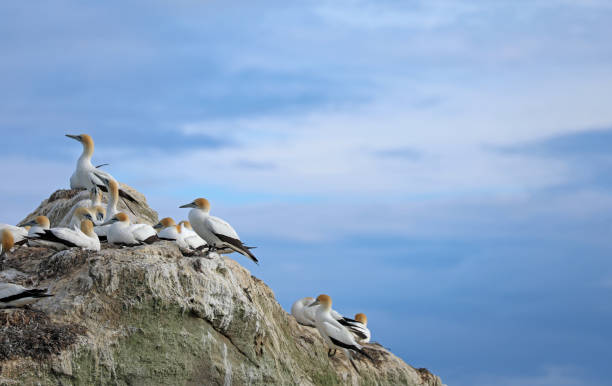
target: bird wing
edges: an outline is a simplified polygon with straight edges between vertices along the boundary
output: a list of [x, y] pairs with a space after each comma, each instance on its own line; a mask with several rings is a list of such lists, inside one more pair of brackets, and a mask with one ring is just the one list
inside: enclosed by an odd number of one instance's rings
[[24, 287], [16, 284], [8, 283], [0, 283], [0, 299], [1, 299], [15, 295], [20, 293], [27, 289]]
[[68, 247], [77, 247], [81, 246], [80, 238], [77, 232], [74, 230], [66, 228], [53, 228], [48, 230], [44, 230], [43, 233], [38, 234], [37, 239], [62, 244]]
[[357, 322], [348, 326], [349, 330], [357, 337], [360, 339], [368, 339], [370, 334], [368, 328], [361, 323]]
[[230, 224], [223, 220], [217, 217], [211, 216], [206, 217], [206, 224], [209, 229], [216, 235], [221, 235], [235, 239], [240, 240], [240, 239], [237, 233]]
[[[338, 323], [333, 323], [329, 321], [325, 320], [322, 325], [325, 332], [330, 338], [334, 343], [341, 347], [348, 348], [355, 350], [361, 349], [361, 347], [355, 340], [352, 334], [348, 330]], [[339, 344], [335, 342], [340, 342], [343, 344]]]
[[157, 234], [154, 229], [150, 225], [146, 224], [136, 224], [132, 225], [130, 230], [136, 240], [141, 241], [147, 240], [149, 238], [156, 235]]
[[207, 244], [205, 240], [204, 240], [196, 234], [192, 235], [189, 235], [184, 238], [185, 241], [191, 248], [196, 249], [200, 248], [206, 245]]
[[27, 236], [28, 232], [25, 228], [15, 226], [7, 224], [0, 224], [0, 232], [5, 229], [8, 229], [12, 234], [14, 238], [15, 242], [21, 241], [21, 240]]

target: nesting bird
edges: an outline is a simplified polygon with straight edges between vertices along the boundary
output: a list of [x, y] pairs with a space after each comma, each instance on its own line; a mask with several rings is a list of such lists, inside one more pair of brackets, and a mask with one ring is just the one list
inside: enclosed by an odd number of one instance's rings
[[219, 218], [210, 215], [210, 204], [208, 200], [204, 198], [197, 198], [191, 203], [180, 206], [180, 208], [192, 208], [189, 213], [189, 220], [194, 230], [209, 246], [213, 250], [217, 249], [230, 248], [232, 251], [237, 252], [249, 258], [257, 264], [258, 260], [242, 242], [236, 232], [229, 223]]
[[73, 211], [72, 216], [68, 228], [72, 229], [80, 226], [82, 221], [87, 220], [94, 221], [93, 214], [92, 210], [88, 207], [78, 207]]
[[28, 237], [31, 242], [35, 242], [37, 246], [42, 246], [58, 250], [68, 249], [74, 247], [87, 250], [100, 251], [100, 242], [97, 235], [94, 231], [92, 220], [83, 220], [80, 225], [80, 228], [75, 227], [74, 229], [64, 228], [55, 228], [45, 229], [40, 232]]
[[54, 295], [47, 293], [47, 289], [29, 289], [20, 285], [9, 283], [0, 283], [0, 308], [16, 308], [31, 304], [45, 297], [49, 297]]
[[[371, 335], [370, 331], [367, 327], [367, 319], [366, 315], [362, 313], [357, 313], [353, 321], [349, 321], [344, 325], [351, 331], [358, 343], [367, 343], [370, 341]], [[345, 319], [345, 321], [349, 319]]]
[[0, 224], [0, 232], [4, 231], [5, 230], [9, 230], [13, 236], [14, 242], [16, 245], [20, 245], [25, 243], [27, 241], [26, 238], [27, 235], [29, 230], [25, 227], [20, 227], [7, 224]]
[[351, 356], [351, 351], [357, 352], [371, 359], [372, 359], [363, 349], [361, 345], [357, 343], [350, 331], [333, 318], [331, 314], [332, 300], [330, 296], [323, 294], [317, 297], [316, 301], [307, 307], [316, 307], [315, 325], [317, 329], [329, 348], [328, 355], [333, 356], [331, 349], [334, 349], [334, 355], [337, 348], [344, 350], [345, 354], [357, 372], [359, 372]]
[[112, 244], [124, 246], [135, 246], [145, 244], [150, 244], [159, 240], [154, 228], [147, 224], [131, 224], [128, 215], [122, 212], [119, 212], [101, 225], [111, 225], [107, 233], [107, 241]]
[[316, 308], [312, 307], [308, 307], [315, 302], [315, 299], [311, 297], [305, 297], [294, 302], [291, 309], [291, 315], [293, 315], [298, 323], [308, 326], [315, 327], [316, 323]]
[[193, 231], [192, 227], [189, 221], [182, 220], [184, 221], [180, 221], [178, 225], [182, 227], [182, 232], [184, 233], [184, 237], [190, 248], [194, 250], [201, 250], [207, 246], [206, 241], [199, 236], [195, 231]]
[[154, 229], [159, 229], [158, 236], [160, 240], [173, 241], [182, 251], [186, 251], [190, 252], [191, 250], [184, 236], [181, 225], [176, 225], [175, 221], [171, 217], [167, 217], [162, 219], [159, 223], [154, 226]]
[[41, 246], [36, 239], [39, 234], [43, 234], [45, 230], [50, 229], [50, 223], [49, 219], [45, 216], [37, 216], [35, 219], [23, 225], [26, 226], [30, 226], [27, 237], [29, 247], [30, 246]]
[[13, 233], [7, 228], [3, 228], [0, 234], [0, 257], [4, 256], [14, 245], [14, 238]]

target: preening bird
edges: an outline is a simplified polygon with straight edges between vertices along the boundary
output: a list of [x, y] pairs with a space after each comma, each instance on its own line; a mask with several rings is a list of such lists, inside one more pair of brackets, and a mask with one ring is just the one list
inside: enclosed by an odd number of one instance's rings
[[370, 331], [367, 327], [367, 319], [366, 315], [362, 313], [356, 314], [353, 322], [349, 322], [345, 325], [351, 332], [354, 336], [358, 343], [367, 343], [370, 341], [371, 335]]
[[1, 241], [0, 246], [0, 257], [3, 257], [14, 245], [14, 238], [13, 233], [7, 228], [3, 228], [0, 234]]
[[20, 285], [9, 283], [0, 283], [0, 308], [13, 308], [22, 307], [26, 305], [31, 304], [41, 299], [41, 298], [53, 296], [52, 294], [47, 294], [47, 289], [29, 289]]
[[210, 204], [208, 200], [204, 198], [197, 198], [191, 203], [180, 206], [180, 208], [192, 208], [189, 213], [189, 220], [195, 232], [203, 239], [204, 239], [212, 250], [219, 249], [228, 248], [245, 256], [258, 263], [258, 260], [242, 242], [234, 229], [225, 221], [219, 218], [210, 215]]
[[[116, 180], [112, 178], [107, 178], [103, 176], [98, 176], [107, 188], [109, 198], [105, 209], [101, 205], [96, 207], [96, 215], [97, 225], [94, 229], [102, 241], [106, 241], [108, 230], [110, 229], [110, 225], [102, 225], [102, 221], [105, 219], [112, 219], [119, 211], [117, 207], [119, 200], [119, 186]], [[100, 220], [100, 214], [104, 215]]]
[[93, 229], [93, 224], [91, 220], [83, 220], [80, 225], [80, 228], [76, 227], [74, 229], [64, 228], [56, 228], [46, 229], [41, 232], [29, 237], [30, 241], [35, 241], [37, 245], [60, 250], [67, 249], [75, 247], [87, 250], [100, 251], [100, 243], [97, 235]]
[[21, 245], [26, 243], [26, 237], [28, 233], [29, 229], [25, 227], [20, 227], [7, 224], [0, 224], [0, 232], [1, 232], [6, 229], [8, 229], [11, 233], [13, 237], [15, 245]]
[[297, 322], [301, 324], [306, 326], [315, 327], [316, 323], [316, 307], [307, 307], [316, 301], [311, 297], [305, 297], [294, 302], [291, 309], [291, 313], [295, 318]]
[[307, 307], [316, 307], [316, 320], [315, 325], [320, 334], [329, 347], [328, 355], [332, 357], [331, 349], [334, 349], [334, 355], [337, 348], [344, 350], [345, 354], [357, 372], [359, 372], [351, 356], [351, 351], [357, 352], [367, 357], [371, 360], [372, 358], [364, 351], [362, 346], [357, 342], [351, 332], [331, 316], [332, 300], [330, 296], [323, 294], [318, 296], [315, 302]]
[[[113, 179], [110, 174], [100, 170], [91, 163], [91, 159], [94, 151], [94, 142], [91, 136], [86, 134], [74, 135], [66, 134], [66, 136], [80, 142], [83, 146], [83, 151], [77, 162], [76, 169], [70, 179], [70, 185], [71, 189], [76, 189], [80, 188], [89, 189], [95, 186], [104, 191], [108, 190], [99, 176], [103, 176], [109, 179]], [[119, 195], [129, 201], [136, 202], [137, 200], [133, 198], [130, 194], [120, 189]]]
[[126, 246], [133, 246], [153, 243], [159, 239], [155, 230], [150, 225], [144, 224], [131, 224], [128, 216], [124, 212], [120, 212], [102, 224], [103, 225], [111, 225], [107, 233], [107, 241], [112, 244]]

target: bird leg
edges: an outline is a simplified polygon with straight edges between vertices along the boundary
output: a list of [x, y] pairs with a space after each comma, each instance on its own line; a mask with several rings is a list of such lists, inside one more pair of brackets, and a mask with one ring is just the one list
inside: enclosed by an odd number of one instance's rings
[[330, 349], [332, 348], [328, 349], [328, 357], [333, 357], [336, 353], [337, 349], [335, 349], [334, 347], [333, 352], [332, 354], [332, 349]]

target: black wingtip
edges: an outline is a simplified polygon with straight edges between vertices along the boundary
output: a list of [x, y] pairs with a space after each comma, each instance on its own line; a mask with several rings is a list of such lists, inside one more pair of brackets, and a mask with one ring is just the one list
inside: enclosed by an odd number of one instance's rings
[[154, 235], [142, 241], [147, 244], [152, 244], [158, 241], [160, 241], [159, 237], [157, 235]]
[[134, 197], [124, 190], [120, 189], [119, 190], [119, 196], [131, 202], [136, 203], [139, 201], [134, 198]]

